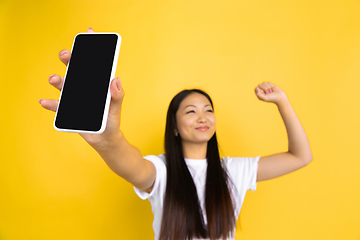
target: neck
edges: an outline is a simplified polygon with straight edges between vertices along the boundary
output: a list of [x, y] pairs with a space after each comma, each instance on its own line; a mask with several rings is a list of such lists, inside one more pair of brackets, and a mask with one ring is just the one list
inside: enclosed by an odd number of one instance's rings
[[184, 158], [193, 159], [204, 159], [206, 158], [207, 148], [207, 142], [203, 143], [196, 143], [182, 142], [182, 145]]

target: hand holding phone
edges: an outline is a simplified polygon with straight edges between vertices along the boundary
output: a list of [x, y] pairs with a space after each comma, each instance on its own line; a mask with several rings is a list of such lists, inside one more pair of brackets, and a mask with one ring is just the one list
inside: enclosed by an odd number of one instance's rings
[[72, 55], [68, 64], [54, 122], [55, 129], [59, 131], [85, 133], [99, 134], [105, 131], [111, 95], [110, 92], [110, 81], [115, 75], [121, 40], [120, 34], [115, 33], [80, 33], [75, 37], [72, 49]]
[[[111, 100], [110, 106], [108, 112], [110, 112], [107, 121], [106, 129], [104, 134], [91, 134], [94, 133], [100, 133], [99, 131], [97, 132], [80, 130], [80, 131], [75, 130], [72, 132], [79, 132], [82, 137], [89, 143], [92, 145], [102, 141], [105, 138], [109, 138], [119, 132], [120, 120], [120, 115], [122, 100], [124, 96], [124, 92], [121, 86], [120, 80], [117, 78], [112, 80], [110, 84]], [[46, 109], [54, 111], [57, 111], [58, 107], [58, 101], [50, 99], [40, 99], [39, 103]], [[64, 85], [64, 78], [58, 75], [54, 74], [49, 79], [50, 84], [57, 88], [57, 89], [62, 90]], [[70, 62], [72, 54], [69, 50], [62, 50], [59, 55], [60, 60], [66, 65]], [[93, 33], [93, 31], [90, 27], [86, 33]], [[80, 92], [84, 90], [80, 90], [79, 95], [81, 95]], [[107, 95], [108, 98], [110, 96], [108, 93]], [[110, 77], [113, 78], [113, 76]]]

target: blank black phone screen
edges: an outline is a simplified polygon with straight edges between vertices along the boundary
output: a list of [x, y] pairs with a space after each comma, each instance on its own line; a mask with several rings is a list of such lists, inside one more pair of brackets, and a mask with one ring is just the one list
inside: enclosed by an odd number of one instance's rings
[[75, 38], [73, 45], [71, 58], [69, 62], [55, 121], [55, 127], [63, 129], [89, 131], [97, 131], [101, 128], [109, 85], [118, 38], [117, 34], [78, 34]]

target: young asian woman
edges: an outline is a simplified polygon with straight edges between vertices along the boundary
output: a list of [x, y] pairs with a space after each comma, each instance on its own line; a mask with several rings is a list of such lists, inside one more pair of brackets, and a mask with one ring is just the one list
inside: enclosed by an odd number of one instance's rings
[[[307, 165], [312, 161], [312, 155], [306, 134], [290, 103], [286, 93], [279, 87], [269, 82], [264, 82], [255, 87], [255, 93], [258, 99], [262, 101], [276, 104], [285, 125], [288, 137], [288, 151], [262, 157], [250, 158], [224, 158], [220, 159], [216, 135], [216, 120], [212, 101], [209, 95], [200, 89], [182, 90], [171, 101], [168, 109], [165, 136], [165, 153], [158, 156], [147, 156], [143, 157], [138, 149], [127, 141], [121, 129], [121, 107], [125, 93], [118, 78], [114, 78], [110, 84], [111, 100], [106, 131], [99, 135], [91, 134], [80, 134], [102, 157], [110, 169], [133, 185], [137, 194], [143, 199], [147, 199], [151, 202], [154, 215], [154, 225], [155, 239], [234, 239], [236, 222], [247, 190], [255, 190], [257, 182], [275, 178], [294, 171]], [[49, 99], [40, 99], [39, 103], [46, 109], [56, 111], [58, 101]], [[61, 90], [63, 83], [63, 77], [55, 74], [49, 77], [50, 84]], [[61, 50], [59, 55], [60, 59], [66, 66], [72, 54], [67, 50]], [[88, 32], [94, 31], [89, 27]]]

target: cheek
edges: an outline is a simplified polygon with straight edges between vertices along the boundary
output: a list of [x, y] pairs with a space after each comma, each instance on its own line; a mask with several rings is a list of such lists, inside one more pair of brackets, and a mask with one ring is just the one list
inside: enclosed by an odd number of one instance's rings
[[209, 120], [215, 127], [216, 123], [216, 120], [215, 116], [213, 116], [209, 118]]
[[186, 131], [186, 129], [191, 127], [193, 124], [193, 120], [189, 118], [184, 118], [179, 121], [178, 122], [178, 131], [181, 132]]

